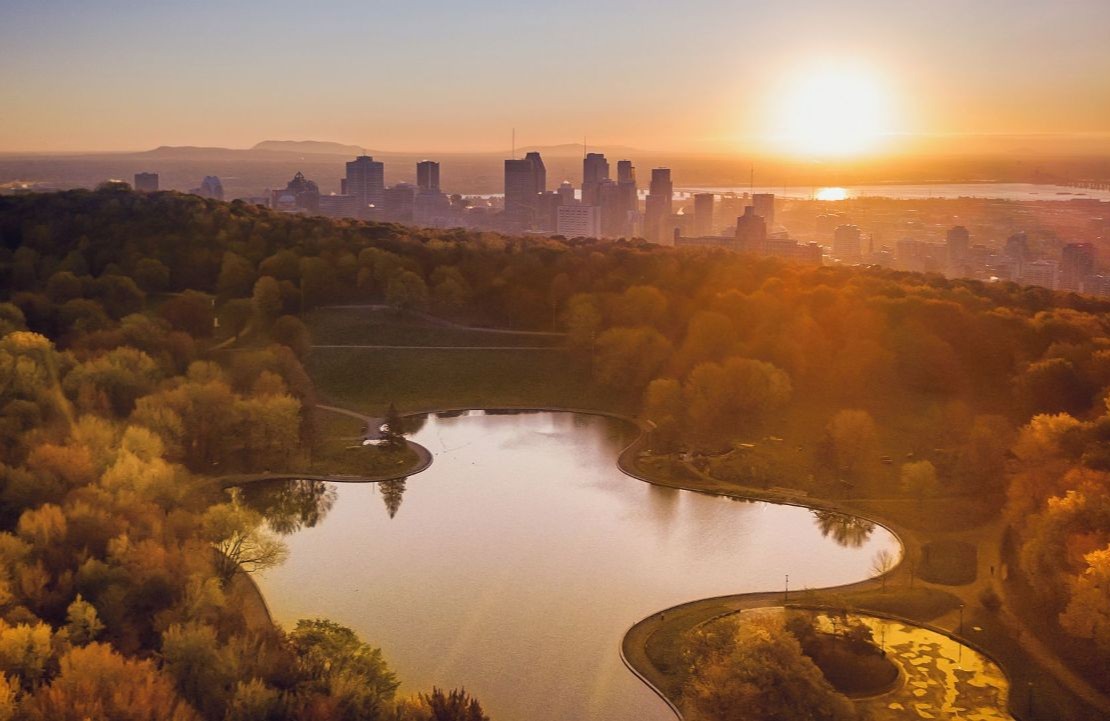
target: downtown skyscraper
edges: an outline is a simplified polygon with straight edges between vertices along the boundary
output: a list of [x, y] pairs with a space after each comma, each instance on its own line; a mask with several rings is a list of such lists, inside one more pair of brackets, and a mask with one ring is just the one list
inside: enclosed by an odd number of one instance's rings
[[360, 218], [370, 218], [373, 214], [371, 206], [377, 211], [384, 207], [384, 164], [379, 161], [374, 161], [372, 157], [363, 155], [352, 161], [346, 163], [346, 176], [341, 185], [343, 194], [352, 196]]

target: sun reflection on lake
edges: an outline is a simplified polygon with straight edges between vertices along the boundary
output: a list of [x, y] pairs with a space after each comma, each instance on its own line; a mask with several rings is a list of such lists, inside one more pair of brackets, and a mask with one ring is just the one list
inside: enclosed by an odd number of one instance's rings
[[846, 200], [849, 196], [848, 190], [842, 187], [825, 187], [817, 190], [815, 194], [815, 199], [822, 201], [839, 201]]

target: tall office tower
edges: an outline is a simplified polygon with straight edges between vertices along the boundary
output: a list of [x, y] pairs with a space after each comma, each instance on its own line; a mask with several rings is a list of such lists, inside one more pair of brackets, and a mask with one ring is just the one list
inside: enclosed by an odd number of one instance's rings
[[220, 179], [216, 176], [205, 176], [199, 188], [193, 189], [191, 192], [196, 195], [203, 197], [222, 201], [224, 198], [224, 191]]
[[539, 194], [546, 191], [546, 170], [540, 154], [536, 152], [530, 152], [522, 159], [505, 160], [504, 168], [505, 198], [504, 211], [509, 220], [517, 225], [528, 226], [533, 222], [537, 207]]
[[134, 189], [139, 192], [157, 192], [159, 189], [159, 177], [158, 173], [144, 172], [134, 174]]
[[664, 244], [670, 244], [673, 239], [667, 236], [669, 220], [673, 212], [673, 187], [669, 168], [653, 168], [648, 195], [645, 202], [644, 236], [647, 241]]
[[1028, 239], [1025, 232], [1019, 232], [1010, 236], [1005, 243], [1004, 254], [1009, 261], [1011, 272], [1011, 280], [1018, 280], [1022, 277], [1023, 267], [1029, 258], [1029, 252]]
[[767, 231], [765, 219], [755, 213], [754, 206], [745, 206], [744, 214], [737, 219], [736, 230], [736, 240], [740, 250], [744, 252], [763, 254], [766, 245]]
[[563, 181], [556, 192], [563, 198], [562, 205], [573, 205], [576, 203], [575, 190], [572, 184], [568, 181]]
[[379, 161], [374, 161], [372, 157], [363, 155], [358, 157], [354, 160], [346, 163], [346, 182], [342, 186], [343, 193], [353, 196], [358, 207], [360, 218], [369, 218], [374, 212], [371, 207], [379, 211], [384, 207], [384, 164]]
[[773, 231], [774, 227], [775, 205], [775, 198], [774, 194], [768, 193], [756, 193], [751, 196], [755, 214], [763, 218], [765, 221], [768, 232]]
[[842, 262], [860, 262], [862, 253], [861, 242], [861, 232], [859, 227], [854, 225], [842, 224], [835, 229], [832, 246], [832, 256]]
[[1088, 292], [1085, 286], [1087, 279], [1095, 273], [1096, 253], [1095, 245], [1088, 243], [1067, 243], [1062, 250], [1060, 268], [1060, 287], [1065, 290]]
[[598, 187], [601, 181], [609, 179], [609, 165], [604, 155], [600, 153], [588, 153], [583, 160], [582, 204], [599, 206]]
[[955, 276], [964, 275], [970, 246], [970, 234], [965, 226], [955, 226], [946, 233], [946, 257], [948, 274]]
[[601, 233], [603, 237], [620, 237], [626, 233], [628, 216], [620, 184], [610, 179], [603, 179], [598, 184], [596, 193], [601, 213]]
[[694, 195], [694, 235], [700, 237], [706, 237], [711, 236], [714, 232], [714, 212], [715, 196], [711, 193], [699, 193]]
[[617, 165], [618, 170], [617, 179], [624, 222], [621, 234], [631, 236], [635, 234], [635, 228], [639, 214], [639, 202], [635, 171], [631, 161], [627, 160], [620, 160]]
[[440, 192], [440, 166], [438, 162], [427, 160], [417, 162], [417, 187], [422, 191], [429, 191]]

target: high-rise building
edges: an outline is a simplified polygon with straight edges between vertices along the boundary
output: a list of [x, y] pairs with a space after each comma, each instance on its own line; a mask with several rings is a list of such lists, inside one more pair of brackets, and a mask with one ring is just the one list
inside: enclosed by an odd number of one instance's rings
[[379, 161], [374, 161], [372, 157], [364, 155], [358, 157], [354, 160], [346, 163], [346, 178], [341, 187], [343, 193], [353, 196], [359, 209], [359, 218], [371, 218], [374, 214], [374, 209], [380, 211], [384, 204], [384, 164]]
[[618, 170], [617, 183], [619, 190], [621, 209], [624, 220], [621, 235], [634, 236], [639, 222], [639, 201], [635, 169], [631, 161], [627, 160], [620, 160], [617, 165]]
[[751, 197], [755, 214], [763, 218], [768, 232], [772, 232], [774, 228], [775, 212], [775, 198], [774, 194], [768, 193], [754, 193]]
[[597, 206], [581, 205], [573, 205], [569, 206], [560, 206], [557, 211], [557, 233], [567, 238], [585, 237], [590, 238], [596, 238], [601, 236], [600, 210]]
[[205, 176], [202, 181], [199, 187], [191, 190], [191, 193], [202, 197], [222, 201], [224, 198], [224, 191], [220, 179], [216, 176]]
[[539, 152], [528, 152], [524, 159], [512, 159], [504, 161], [504, 182], [505, 186], [504, 207], [505, 214], [513, 225], [529, 226], [534, 220], [538, 202], [538, 195], [546, 191], [546, 170]]
[[619, 237], [625, 234], [628, 220], [627, 210], [619, 183], [607, 178], [600, 181], [595, 192], [601, 212], [601, 232], [604, 237]]
[[1095, 273], [1096, 255], [1095, 246], [1091, 243], [1068, 243], [1062, 248], [1060, 268], [1060, 287], [1065, 290], [1080, 292], [1089, 292], [1086, 287], [1087, 279]]
[[599, 205], [598, 188], [601, 182], [609, 179], [609, 164], [603, 153], [588, 153], [583, 160], [582, 203], [588, 205]]
[[946, 233], [946, 255], [948, 274], [954, 276], [965, 275], [968, 255], [970, 247], [970, 234], [965, 226], [954, 226]]
[[670, 245], [674, 238], [668, 237], [670, 217], [673, 213], [673, 186], [669, 168], [653, 168], [648, 195], [645, 202], [644, 234], [647, 241]]
[[695, 219], [694, 228], [694, 235], [701, 237], [711, 236], [714, 231], [714, 213], [715, 195], [711, 193], [699, 193], [694, 195], [694, 215]]
[[140, 192], [157, 192], [159, 189], [159, 174], [151, 172], [139, 172], [134, 175], [134, 190]]
[[841, 262], [852, 263], [857, 263], [861, 260], [862, 252], [861, 239], [862, 235], [859, 227], [855, 225], [841, 224], [835, 229], [833, 237], [832, 250], [833, 257]]
[[743, 252], [762, 254], [765, 248], [767, 237], [767, 228], [765, 219], [761, 216], [757, 215], [753, 206], [745, 206], [743, 215], [738, 217], [736, 227], [736, 241], [739, 250]]
[[422, 191], [429, 191], [440, 192], [440, 163], [433, 161], [425, 160], [417, 163], [417, 187]]

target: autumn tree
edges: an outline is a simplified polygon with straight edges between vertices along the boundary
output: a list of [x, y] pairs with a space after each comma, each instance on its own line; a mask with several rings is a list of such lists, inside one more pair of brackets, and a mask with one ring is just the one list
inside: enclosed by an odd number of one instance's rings
[[905, 463], [901, 466], [900, 479], [901, 490], [906, 494], [915, 498], [920, 503], [927, 497], [935, 496], [940, 489], [935, 466], [929, 461], [924, 460]]
[[844, 721], [857, 718], [855, 708], [847, 698], [835, 691], [812, 660], [804, 655], [797, 639], [785, 629], [781, 618], [766, 616], [734, 616], [700, 627], [685, 638], [687, 664], [690, 671], [682, 695], [684, 716], [695, 721]]
[[1087, 553], [1084, 558], [1086, 567], [1073, 581], [1066, 608], [1060, 616], [1060, 625], [1070, 634], [1077, 637], [1091, 639], [1102, 653], [1110, 652], [1110, 546]]
[[209, 541], [217, 551], [216, 568], [219, 577], [226, 585], [240, 569], [250, 574], [282, 563], [288, 554], [285, 544], [266, 529], [263, 516], [240, 503], [236, 495], [232, 494], [232, 501], [209, 507], [201, 519], [202, 536]]
[[877, 439], [875, 423], [870, 414], [865, 411], [856, 409], [843, 409], [833, 416], [826, 428], [826, 432], [837, 468], [852, 474], [869, 461], [875, 454]]
[[126, 659], [104, 644], [95, 643], [74, 648], [60, 658], [58, 674], [49, 685], [41, 686], [28, 696], [22, 706], [23, 717], [29, 721], [87, 721], [91, 719], [111, 719], [115, 721], [199, 721], [199, 715], [176, 694], [171, 680], [157, 670], [152, 661]]

